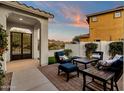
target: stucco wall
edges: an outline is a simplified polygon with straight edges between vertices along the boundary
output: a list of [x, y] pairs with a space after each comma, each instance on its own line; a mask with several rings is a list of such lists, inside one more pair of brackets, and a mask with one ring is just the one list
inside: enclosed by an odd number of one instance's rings
[[89, 20], [90, 32], [90, 38], [88, 39], [81, 39], [82, 43], [84, 41], [92, 41], [96, 40], [107, 41], [114, 40], [112, 41], [117, 40], [118, 40], [123, 38], [124, 40], [124, 10], [121, 10], [121, 17], [117, 18], [114, 17], [114, 14], [115, 12], [108, 13], [95, 16], [96, 18], [97, 16], [97, 21], [95, 22], [92, 21], [92, 17], [89, 18], [90, 22]]
[[40, 21], [41, 25], [40, 34], [39, 32], [40, 36], [40, 45], [41, 49], [39, 57], [41, 58], [40, 61], [42, 66], [47, 65], [48, 65], [48, 20], [44, 19], [41, 19]]
[[74, 56], [80, 56], [80, 51], [81, 47], [80, 49], [80, 44], [65, 44], [65, 49], [71, 49], [72, 51], [73, 52], [69, 55]]
[[[82, 42], [79, 44], [67, 44], [65, 45], [65, 49], [72, 49], [71, 57], [72, 56], [78, 56], [85, 57], [85, 50], [86, 52], [85, 45], [86, 43], [90, 43], [88, 42]], [[98, 45], [97, 51], [103, 51], [104, 53], [103, 60], [105, 60], [109, 58], [110, 58], [109, 53], [109, 43], [112, 43], [108, 41], [102, 41], [100, 42], [93, 42], [95, 43], [99, 44]]]

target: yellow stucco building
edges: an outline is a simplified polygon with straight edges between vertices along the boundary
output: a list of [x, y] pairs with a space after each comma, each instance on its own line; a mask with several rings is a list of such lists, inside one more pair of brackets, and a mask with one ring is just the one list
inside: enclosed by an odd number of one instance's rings
[[87, 15], [89, 26], [89, 34], [82, 35], [80, 39], [81, 42], [94, 41], [111, 41], [124, 40], [124, 6], [122, 6], [109, 10], [96, 13]]

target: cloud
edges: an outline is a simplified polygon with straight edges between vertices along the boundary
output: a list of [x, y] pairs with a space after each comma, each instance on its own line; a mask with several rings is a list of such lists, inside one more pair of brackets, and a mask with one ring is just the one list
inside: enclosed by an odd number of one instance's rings
[[70, 25], [77, 27], [83, 27], [88, 28], [88, 24], [86, 20], [87, 19], [85, 15], [85, 14], [82, 13], [79, 7], [73, 6], [63, 3], [61, 3], [60, 6], [60, 10], [66, 21], [67, 20], [68, 20], [67, 24]]
[[76, 15], [78, 16], [75, 16], [72, 23], [69, 24], [77, 27], [83, 27], [88, 28], [89, 26], [86, 20], [87, 19], [83, 19], [82, 20], [81, 15]]
[[52, 24], [56, 24], [67, 25], [76, 27], [89, 28], [89, 26], [86, 20], [87, 19], [84, 13], [82, 13], [80, 8], [77, 6], [69, 4], [71, 3], [63, 2], [42, 2], [41, 0], [40, 4], [45, 5], [47, 8], [48, 6], [51, 11], [54, 11], [55, 17], [54, 19], [50, 19], [49, 22]]

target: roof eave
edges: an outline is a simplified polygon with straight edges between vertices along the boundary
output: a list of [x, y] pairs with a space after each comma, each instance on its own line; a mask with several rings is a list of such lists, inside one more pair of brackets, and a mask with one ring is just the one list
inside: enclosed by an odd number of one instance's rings
[[120, 10], [124, 10], [124, 7], [120, 7], [122, 8], [113, 9], [107, 10], [100, 12], [98, 12], [91, 14], [86, 15], [86, 17], [90, 17], [99, 15], [104, 14], [111, 12]]
[[8, 1], [4, 2], [6, 1], [1, 1], [0, 4], [1, 4], [14, 8], [18, 8], [16, 9], [22, 10], [27, 12], [32, 13], [36, 15], [37, 15], [48, 18], [54, 18], [54, 15], [50, 13], [36, 9], [32, 8], [34, 7], [29, 7], [24, 4], [19, 3], [19, 2], [12, 1]]
[[84, 38], [89, 38], [90, 36], [90, 34], [85, 34], [80, 37], [81, 38], [83, 39]]
[[91, 38], [89, 37], [80, 37], [80, 39]]

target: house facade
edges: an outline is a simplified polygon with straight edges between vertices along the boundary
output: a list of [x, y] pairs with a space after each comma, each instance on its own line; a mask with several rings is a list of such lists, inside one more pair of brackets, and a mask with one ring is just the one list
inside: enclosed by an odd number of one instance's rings
[[[2, 62], [4, 71], [5, 71], [7, 70], [6, 66], [6, 62], [10, 62], [12, 60], [17, 60], [29, 58], [33, 59], [37, 59], [40, 58], [40, 65], [47, 65], [48, 63], [48, 19], [54, 17], [54, 15], [44, 11], [37, 9], [34, 8], [18, 2], [8, 2], [0, 1], [0, 23], [7, 32], [8, 36], [8, 49], [4, 54], [4, 62]], [[38, 50], [38, 43], [40, 47]]]
[[86, 38], [86, 35], [82, 35], [80, 39], [81, 42], [94, 41], [113, 41], [124, 40], [124, 6], [122, 6], [109, 10], [104, 11], [91, 14], [87, 15], [89, 26], [89, 35], [88, 33]]

